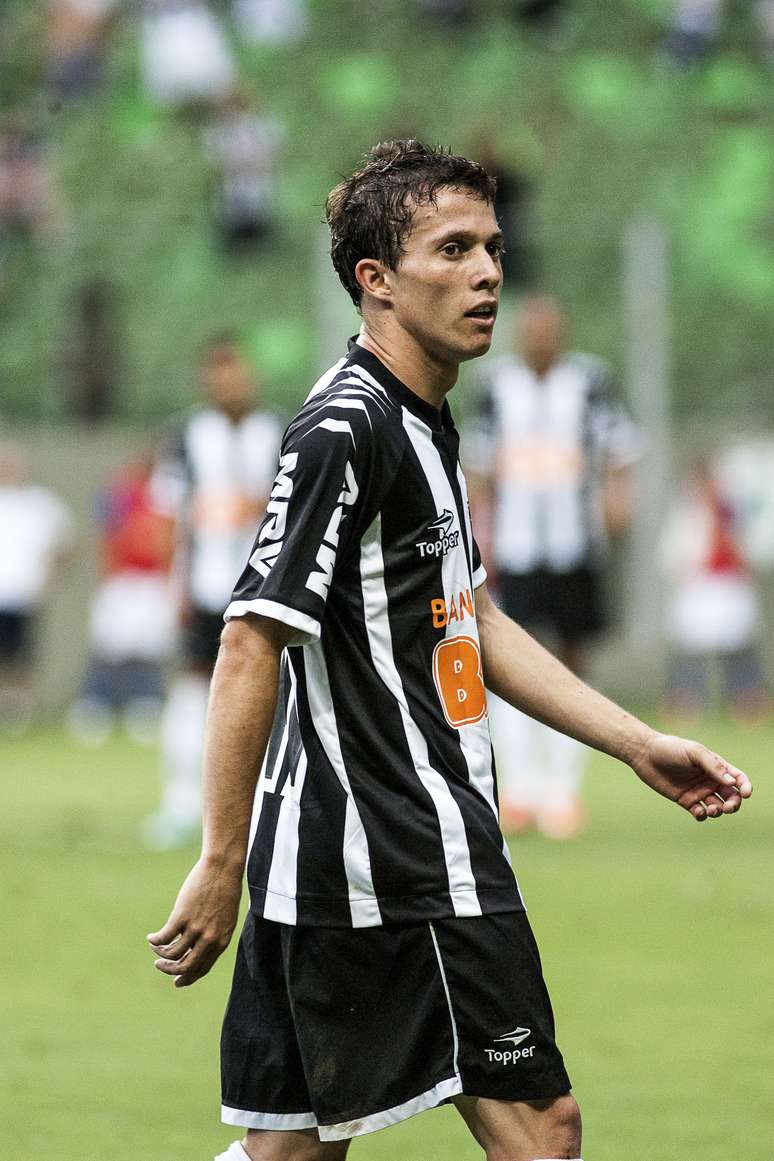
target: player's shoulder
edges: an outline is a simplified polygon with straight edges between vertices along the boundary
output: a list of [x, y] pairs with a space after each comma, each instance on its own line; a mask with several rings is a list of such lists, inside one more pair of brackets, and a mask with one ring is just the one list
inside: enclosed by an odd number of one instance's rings
[[285, 443], [293, 443], [313, 438], [315, 443], [327, 443], [338, 440], [350, 441], [359, 451], [368, 446], [377, 446], [391, 431], [402, 431], [401, 411], [382, 385], [362, 367], [348, 360], [342, 360], [315, 384], [305, 402], [287, 429]]
[[182, 453], [192, 432], [209, 422], [207, 418], [212, 409], [194, 405], [190, 405], [175, 412], [164, 421], [161, 428], [159, 441], [162, 451], [168, 453]]
[[611, 388], [614, 377], [611, 365], [603, 358], [587, 352], [574, 350], [566, 353], [564, 357], [564, 363], [576, 372], [590, 394], [607, 392]]
[[260, 408], [256, 408], [248, 413], [243, 422], [244, 426], [250, 433], [268, 440], [279, 440], [283, 430], [283, 426], [278, 416], [272, 411]]

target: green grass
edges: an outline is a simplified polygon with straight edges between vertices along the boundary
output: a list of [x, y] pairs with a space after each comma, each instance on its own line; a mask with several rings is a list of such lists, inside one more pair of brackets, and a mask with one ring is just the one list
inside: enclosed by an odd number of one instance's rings
[[[513, 849], [555, 1004], [560, 1041], [585, 1117], [585, 1161], [770, 1161], [774, 1151], [774, 1114], [770, 1086], [774, 1009], [771, 984], [774, 797], [768, 773], [773, 729], [746, 734], [715, 718], [698, 733], [749, 771], [757, 783], [755, 798], [736, 819], [700, 826], [641, 787], [621, 766], [595, 757], [589, 781], [592, 827], [582, 839], [562, 847], [527, 837]], [[149, 855], [136, 842], [137, 822], [154, 802], [155, 757], [119, 739], [97, 752], [79, 750], [54, 727], [17, 741], [1, 741], [5, 790], [0, 832], [0, 872], [4, 901], [4, 938], [0, 947], [3, 1067], [0, 1071], [0, 1156], [19, 1161], [48, 1157], [61, 1161], [207, 1161], [237, 1133], [218, 1124], [217, 1040], [230, 973], [231, 953], [196, 988], [179, 992], [153, 970], [143, 933], [160, 925], [196, 852]], [[447, 1107], [356, 1142], [350, 1156], [369, 1161], [472, 1161], [481, 1154]]]

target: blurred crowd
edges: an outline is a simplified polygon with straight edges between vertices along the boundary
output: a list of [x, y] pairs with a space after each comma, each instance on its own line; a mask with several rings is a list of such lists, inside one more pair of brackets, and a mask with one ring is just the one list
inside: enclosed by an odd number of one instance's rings
[[[235, 334], [213, 334], [201, 351], [197, 370], [202, 402], [172, 419], [161, 437], [116, 468], [94, 499], [93, 518], [99, 532], [100, 578], [89, 602], [87, 664], [67, 723], [81, 745], [100, 745], [119, 724], [137, 741], [160, 745], [161, 790], [158, 809], [144, 822], [143, 839], [154, 850], [177, 846], [196, 834], [200, 814], [199, 777], [207, 696], [226, 605], [270, 496], [279, 450], [282, 422], [261, 404], [261, 385]], [[475, 529], [492, 588], [506, 612], [549, 645], [572, 670], [587, 677], [594, 648], [614, 626], [620, 601], [609, 578], [610, 548], [625, 539], [637, 511], [639, 466], [647, 463], [647, 444], [628, 415], [615, 376], [604, 360], [572, 348], [566, 309], [556, 299], [534, 291], [522, 297], [503, 352], [485, 359], [470, 390], [476, 403], [462, 432]], [[728, 447], [686, 460], [662, 522], [658, 559], [652, 562], [653, 584], [664, 586], [665, 713], [684, 722], [722, 705], [741, 722], [766, 721], [772, 704], [760, 646], [764, 629], [758, 567], [772, 565], [770, 521], [756, 531], [755, 512], [761, 496], [754, 457], [770, 457], [770, 444], [754, 449]], [[60, 582], [79, 534], [63, 500], [31, 479], [22, 448], [8, 440], [0, 448], [0, 718], [3, 729], [24, 730], [35, 710], [38, 622], [45, 595]], [[581, 745], [490, 698], [504, 830], [513, 834], [534, 827], [551, 839], [570, 839], [587, 825], [582, 784], [586, 753]]]
[[[196, 831], [200, 811], [198, 781], [207, 694], [224, 609], [269, 498], [281, 433], [281, 421], [262, 405], [259, 379], [236, 335], [223, 333], [206, 340], [197, 369], [204, 400], [106, 478], [92, 508], [100, 546], [100, 579], [89, 600], [87, 664], [67, 722], [83, 745], [100, 745], [119, 723], [138, 741], [159, 743], [162, 775], [159, 806], [143, 827], [147, 844], [158, 849], [184, 842]], [[471, 390], [475, 399], [464, 440], [476, 529], [493, 587], [507, 612], [549, 643], [572, 670], [588, 676], [594, 647], [614, 625], [618, 602], [609, 564], [637, 516], [638, 482], [647, 466], [648, 444], [629, 417], [614, 372], [597, 354], [574, 350], [565, 305], [537, 291], [547, 281], [534, 218], [538, 177], [528, 158], [505, 146], [496, 126], [471, 134], [470, 153], [498, 177], [497, 214], [505, 235], [504, 274], [513, 309], [504, 315], [505, 349], [487, 360]], [[41, 85], [51, 109], [99, 101], [110, 84], [111, 50], [123, 20], [133, 21], [142, 100], [186, 125], [208, 171], [207, 201], [212, 236], [225, 262], [243, 265], [280, 241], [279, 191], [288, 132], [268, 93], [261, 97], [245, 71], [245, 53], [290, 50], [310, 33], [316, 10], [299, 0], [48, 0]], [[766, 719], [771, 701], [761, 648], [765, 626], [759, 574], [772, 563], [756, 532], [757, 492], [743, 451], [706, 446], [675, 482], [652, 574], [664, 590], [665, 712], [689, 719], [720, 703], [746, 723]], [[22, 446], [4, 439], [0, 454], [0, 726], [23, 730], [35, 713], [40, 614], [48, 594], [62, 581], [80, 534], [65, 501], [35, 479]], [[582, 747], [493, 700], [492, 717], [506, 831], [534, 828], [554, 839], [570, 838], [585, 827]], [[38, 247], [67, 227], [69, 214], [33, 98], [9, 110], [0, 121], [0, 302], [5, 269], [17, 246]], [[68, 417], [93, 425], [114, 417], [122, 371], [121, 302], [112, 277], [99, 276], [74, 287], [59, 365]], [[730, 7], [721, 0], [673, 0], [656, 53], [674, 69], [700, 68], [724, 44]], [[573, 35], [576, 8], [570, 0], [513, 0], [502, 8], [528, 34], [557, 49]], [[483, 21], [485, 6], [472, 0], [412, 0], [414, 16], [445, 36]], [[774, 61], [774, 0], [757, 0], [748, 14], [763, 60]]]

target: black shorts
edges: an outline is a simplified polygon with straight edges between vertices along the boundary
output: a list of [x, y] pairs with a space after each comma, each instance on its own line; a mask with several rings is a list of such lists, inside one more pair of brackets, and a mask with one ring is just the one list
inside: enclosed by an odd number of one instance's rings
[[607, 626], [601, 576], [593, 569], [586, 567], [563, 573], [540, 569], [526, 574], [500, 573], [499, 578], [500, 603], [507, 615], [529, 630], [535, 627], [545, 628], [557, 634], [563, 641], [576, 642], [603, 631]]
[[32, 652], [32, 636], [33, 614], [22, 611], [0, 611], [0, 663], [22, 662], [30, 659]]
[[217, 658], [221, 634], [224, 627], [223, 613], [219, 612], [212, 612], [195, 607], [183, 629], [181, 647], [183, 665], [205, 670], [211, 674]]
[[570, 1082], [554, 1038], [554, 1020], [534, 938], [524, 912], [361, 929], [297, 927], [274, 923], [249, 913], [241, 938], [221, 1040], [223, 1122], [249, 1128], [283, 1130], [317, 1128], [322, 1140], [346, 1139], [386, 1127], [462, 1094], [513, 1101], [555, 1098], [570, 1091]]

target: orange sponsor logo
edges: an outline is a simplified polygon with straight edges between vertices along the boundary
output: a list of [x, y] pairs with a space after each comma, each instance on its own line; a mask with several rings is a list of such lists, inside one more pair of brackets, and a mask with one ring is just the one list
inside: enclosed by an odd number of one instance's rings
[[486, 693], [483, 678], [481, 653], [478, 644], [473, 638], [461, 635], [439, 641], [433, 653], [433, 673], [436, 686], [446, 719], [455, 728], [476, 723], [486, 716], [487, 710]]
[[456, 598], [453, 594], [448, 603], [445, 598], [434, 598], [430, 602], [434, 628], [442, 628], [457, 621], [461, 621], [468, 617], [475, 619], [475, 608], [470, 589], [458, 592]]

